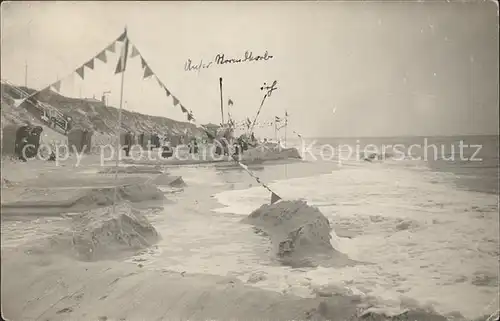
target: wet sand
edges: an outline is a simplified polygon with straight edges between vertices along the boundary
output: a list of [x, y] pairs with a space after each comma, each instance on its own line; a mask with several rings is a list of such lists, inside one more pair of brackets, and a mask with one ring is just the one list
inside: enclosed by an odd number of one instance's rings
[[[183, 319], [196, 320], [264, 319], [273, 320], [407, 320], [446, 320], [446, 318], [410, 305], [392, 313], [400, 315], [396, 318], [384, 317], [389, 311], [378, 311], [370, 298], [351, 295], [335, 289], [325, 290], [315, 298], [300, 298], [296, 296], [256, 288], [245, 284], [238, 279], [207, 274], [195, 274], [170, 271], [166, 268], [146, 269], [140, 264], [130, 264], [121, 259], [111, 259], [87, 262], [68, 257], [62, 253], [38, 253], [32, 250], [37, 237], [41, 240], [52, 234], [57, 236], [67, 231], [70, 218], [51, 220], [38, 216], [40, 221], [30, 225], [22, 221], [2, 227], [2, 311], [4, 318], [14, 320], [179, 320]], [[93, 180], [83, 175], [74, 174], [75, 169], [68, 170], [69, 166], [60, 168], [44, 164], [36, 169], [37, 163], [30, 163], [30, 170], [21, 175], [27, 164], [8, 164], [7, 179], [20, 186], [28, 180], [36, 179], [35, 173], [52, 171], [59, 176], [73, 175], [88, 183]], [[98, 172], [94, 160], [90, 159], [77, 170], [81, 173]], [[216, 202], [207, 195], [196, 206], [212, 206]], [[183, 204], [177, 204], [174, 208], [185, 209], [193, 208], [192, 200], [186, 198]], [[61, 189], [52, 189], [53, 194], [60, 196]], [[168, 207], [168, 194], [166, 194], [167, 202], [161, 205]], [[37, 179], [44, 182], [44, 174]], [[49, 184], [50, 179], [46, 179], [49, 188], [54, 185]], [[2, 220], [8, 217], [2, 213]], [[144, 210], [148, 205], [142, 204]]]

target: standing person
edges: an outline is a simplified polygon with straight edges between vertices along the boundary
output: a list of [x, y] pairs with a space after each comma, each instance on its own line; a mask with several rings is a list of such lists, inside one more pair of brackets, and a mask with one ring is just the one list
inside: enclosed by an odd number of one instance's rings
[[27, 150], [26, 152], [25, 147], [28, 143], [29, 130], [29, 126], [22, 126], [16, 131], [15, 152], [17, 158], [24, 162], [26, 162], [27, 161], [26, 156]]
[[130, 151], [132, 143], [132, 137], [130, 132], [127, 132], [125, 136], [125, 148], [126, 156], [129, 157], [130, 153]]

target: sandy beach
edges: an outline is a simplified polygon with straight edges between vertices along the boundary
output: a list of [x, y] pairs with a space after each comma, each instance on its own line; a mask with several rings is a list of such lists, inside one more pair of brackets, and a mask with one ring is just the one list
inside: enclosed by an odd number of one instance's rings
[[[120, 217], [107, 222], [106, 218], [111, 209], [114, 174], [108, 168], [102, 169], [96, 156], [87, 156], [76, 169], [70, 160], [57, 167], [50, 163], [33, 161], [28, 163], [5, 162], [3, 171], [8, 187], [2, 189], [2, 310], [4, 317], [11, 320], [208, 320], [262, 320], [448, 320], [430, 307], [409, 299], [395, 304], [382, 304], [379, 298], [352, 291], [337, 284], [308, 285], [313, 295], [306, 295], [274, 286], [267, 280], [273, 273], [255, 270], [254, 264], [272, 259], [276, 271], [291, 263], [273, 261], [274, 242], [281, 232], [266, 230], [274, 239], [253, 231], [250, 222], [212, 212], [222, 205], [213, 197], [214, 193], [258, 186], [249, 179], [240, 179], [246, 174], [234, 168], [220, 168], [212, 172], [193, 166], [156, 167], [135, 165], [121, 168], [118, 176], [120, 205], [126, 212], [133, 208], [155, 231], [155, 237], [147, 239], [148, 233]], [[352, 265], [352, 260], [339, 253], [330, 258], [336, 267]], [[337, 235], [355, 236], [354, 230], [334, 224]], [[289, 225], [291, 229], [311, 223], [309, 214]], [[324, 229], [313, 222], [312, 229], [330, 239], [329, 228]], [[147, 238], [134, 245], [122, 237], [130, 239], [133, 235]], [[295, 253], [311, 253], [318, 249], [314, 246]], [[179, 180], [164, 177], [182, 177], [182, 184], [168, 184]], [[232, 254], [237, 260], [233, 263], [227, 260]], [[278, 218], [285, 207], [275, 211]], [[277, 169], [284, 165], [264, 165]], [[246, 257], [254, 257], [254, 262], [246, 262]], [[223, 182], [210, 175], [225, 177]], [[163, 179], [151, 184], [157, 177], [163, 175]], [[95, 223], [102, 227], [95, 233]], [[75, 238], [75, 233], [83, 233], [81, 238]], [[185, 249], [178, 253], [177, 246]]]

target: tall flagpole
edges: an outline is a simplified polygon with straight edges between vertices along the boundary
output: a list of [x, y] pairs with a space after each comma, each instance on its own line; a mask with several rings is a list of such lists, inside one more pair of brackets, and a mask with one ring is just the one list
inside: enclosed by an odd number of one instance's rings
[[274, 134], [276, 142], [278, 141], [278, 135], [277, 130], [278, 132], [277, 125], [277, 120], [275, 115], [274, 124]]
[[223, 102], [223, 97], [222, 86], [223, 78], [221, 77], [219, 78], [220, 84], [220, 95], [221, 107], [221, 111], [222, 125], [224, 125], [224, 119]]
[[285, 111], [285, 132], [284, 137], [285, 143], [284, 141], [284, 146], [286, 149], [287, 137], [287, 132], [288, 118], [288, 114], [286, 110]]
[[[121, 80], [120, 97], [119, 107], [118, 114], [118, 122], [116, 130], [116, 144], [115, 149], [116, 153], [115, 174], [114, 180], [115, 180], [114, 194], [113, 203], [113, 213], [115, 212], [115, 208], [117, 197], [118, 173], [119, 163], [121, 152], [120, 148], [121, 138], [122, 116], [123, 93], [124, 89], [125, 64], [125, 60], [127, 59], [126, 55], [128, 54], [127, 49], [128, 48], [124, 48], [125, 57], [123, 57], [122, 64]], [[128, 46], [128, 38], [125, 37], [124, 46]], [[125, 35], [127, 31], [127, 29], [125, 26]]]

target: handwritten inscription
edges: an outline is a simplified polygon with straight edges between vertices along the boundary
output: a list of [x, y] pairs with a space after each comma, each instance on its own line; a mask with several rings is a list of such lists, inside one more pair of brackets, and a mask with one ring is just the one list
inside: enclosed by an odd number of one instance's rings
[[200, 69], [205, 69], [209, 68], [212, 64], [214, 62], [204, 63], [202, 59], [198, 64], [194, 65], [191, 59], [188, 59], [185, 64], [185, 68], [184, 66], [185, 71], [197, 71], [198, 73], [202, 70]]
[[251, 51], [246, 51], [243, 57], [229, 57], [222, 53], [217, 54], [212, 61], [205, 61], [204, 62], [202, 58], [199, 62], [194, 62], [190, 59], [187, 60], [184, 65], [184, 71], [194, 71], [199, 73], [203, 69], [207, 69], [215, 65], [236, 64], [242, 63], [246, 63], [258, 61], [267, 61], [275, 57], [271, 55], [266, 50], [263, 55], [256, 55]]
[[246, 51], [244, 57], [238, 58], [226, 58], [224, 54], [220, 54], [216, 55], [215, 59], [215, 63], [220, 65], [230, 63], [237, 63], [250, 62], [255, 61], [268, 60], [273, 58], [273, 56], [268, 54], [267, 50], [263, 56], [253, 56], [253, 52], [249, 51]]

